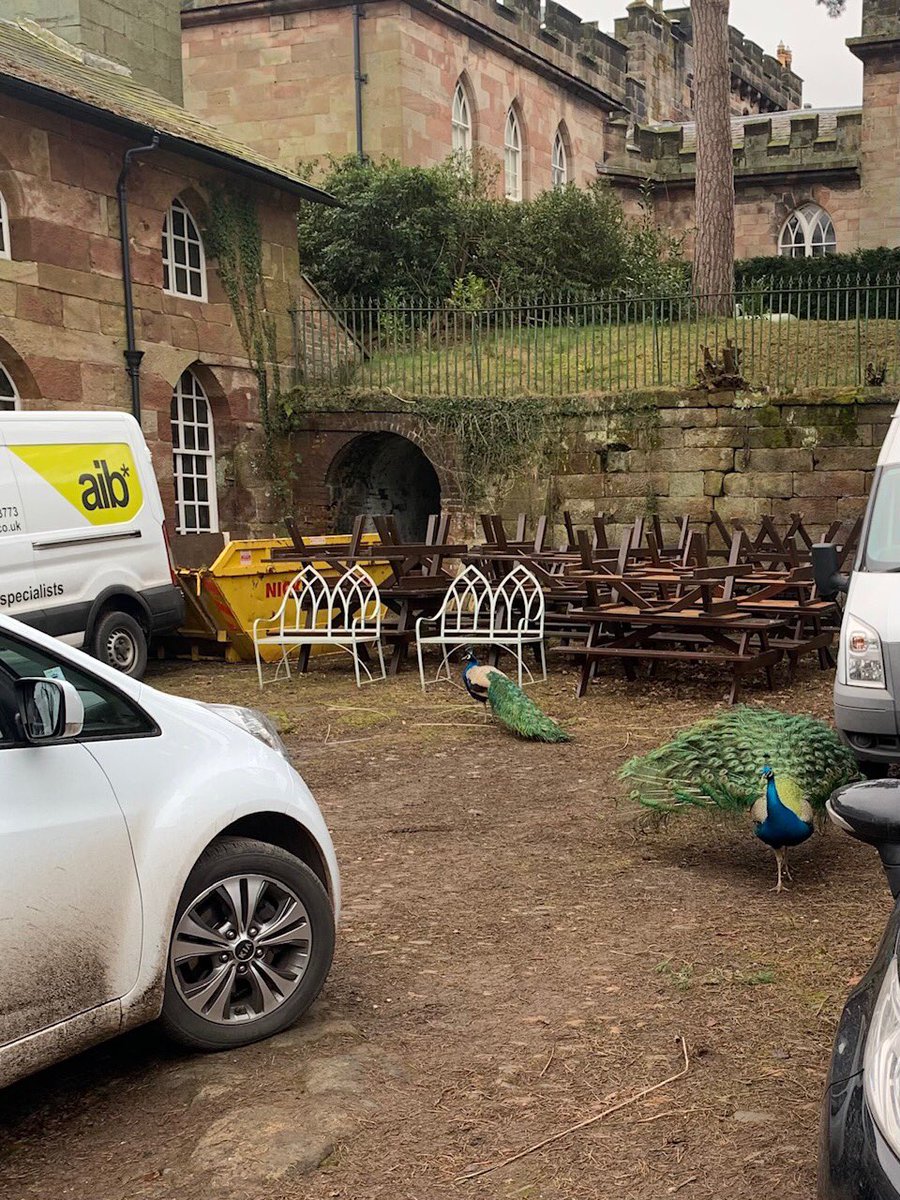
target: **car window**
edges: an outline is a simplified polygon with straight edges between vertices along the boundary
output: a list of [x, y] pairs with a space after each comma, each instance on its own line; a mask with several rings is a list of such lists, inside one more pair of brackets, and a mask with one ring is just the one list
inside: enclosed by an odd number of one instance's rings
[[[50, 678], [65, 679], [76, 688], [84, 706], [84, 721], [82, 738], [101, 738], [144, 735], [157, 733], [156, 726], [140, 709], [118, 691], [68, 662], [33, 644], [0, 634], [0, 673], [7, 675], [7, 682], [19, 678]], [[4, 720], [3, 693], [0, 689], [0, 727]]]

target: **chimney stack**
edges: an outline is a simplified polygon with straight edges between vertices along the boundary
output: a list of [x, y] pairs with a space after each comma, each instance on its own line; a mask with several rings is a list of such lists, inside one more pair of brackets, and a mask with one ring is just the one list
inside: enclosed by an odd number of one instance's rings
[[777, 51], [777, 58], [782, 67], [791, 70], [793, 57], [791, 49], [780, 42]]

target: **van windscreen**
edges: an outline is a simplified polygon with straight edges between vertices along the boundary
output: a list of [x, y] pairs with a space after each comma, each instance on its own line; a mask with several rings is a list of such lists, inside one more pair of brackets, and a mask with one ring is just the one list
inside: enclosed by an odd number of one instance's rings
[[870, 520], [865, 549], [864, 564], [866, 569], [873, 572], [900, 571], [900, 466], [887, 466], [876, 476]]

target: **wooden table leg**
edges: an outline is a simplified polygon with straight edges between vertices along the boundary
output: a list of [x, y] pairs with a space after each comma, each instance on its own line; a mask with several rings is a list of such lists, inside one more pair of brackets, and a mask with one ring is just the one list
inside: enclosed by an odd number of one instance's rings
[[[593, 673], [594, 662], [590, 656], [586, 655], [582, 665], [576, 692], [577, 698], [582, 698], [586, 692]], [[588, 631], [585, 644], [586, 648], [592, 648], [596, 643], [599, 626], [599, 622], [592, 622]]]
[[[769, 692], [774, 691], [774, 673], [772, 665], [765, 666], [765, 672]], [[769, 637], [767, 631], [760, 631], [759, 637], [761, 649], [765, 654], [770, 649], [769, 642]], [[789, 655], [789, 673], [794, 663], [791, 662]]]
[[388, 676], [396, 676], [402, 663], [406, 659], [407, 647], [406, 635], [408, 631], [410, 612], [410, 602], [404, 599], [401, 603], [398, 613], [398, 622], [394, 632], [399, 635], [395, 642], [388, 665]]

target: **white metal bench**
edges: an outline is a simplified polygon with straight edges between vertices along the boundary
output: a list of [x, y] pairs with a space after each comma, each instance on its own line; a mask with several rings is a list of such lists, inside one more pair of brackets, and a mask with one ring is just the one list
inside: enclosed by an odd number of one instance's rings
[[[508, 651], [516, 659], [519, 686], [523, 684], [524, 673], [532, 680], [533, 674], [524, 661], [524, 650], [527, 645], [538, 645], [542, 671], [542, 678], [546, 680], [546, 652], [544, 642], [545, 601], [542, 589], [534, 574], [521, 564], [516, 564], [498, 584], [493, 585], [477, 567], [470, 565], [455, 578], [447, 590], [440, 609], [433, 618], [422, 617], [416, 623], [417, 656], [422, 689], [426, 689], [423, 650], [430, 645], [440, 646], [444, 654], [433, 681], [450, 677], [449, 660], [454, 651], [465, 646], [489, 646]], [[435, 627], [433, 634], [425, 631], [429, 626]]]
[[[258, 618], [253, 625], [253, 640], [260, 688], [278, 679], [283, 671], [290, 678], [289, 654], [292, 650], [301, 649], [300, 670], [305, 672], [311, 647], [323, 645], [337, 646], [353, 657], [357, 686], [361, 686], [361, 666], [371, 682], [375, 677], [360, 655], [360, 647], [371, 645], [377, 650], [381, 679], [386, 677], [381, 635], [382, 604], [378, 587], [369, 575], [356, 565], [346, 570], [332, 586], [314, 566], [308, 564], [288, 585], [278, 611], [270, 618]], [[281, 653], [273, 679], [264, 682], [261, 647], [280, 647]]]

